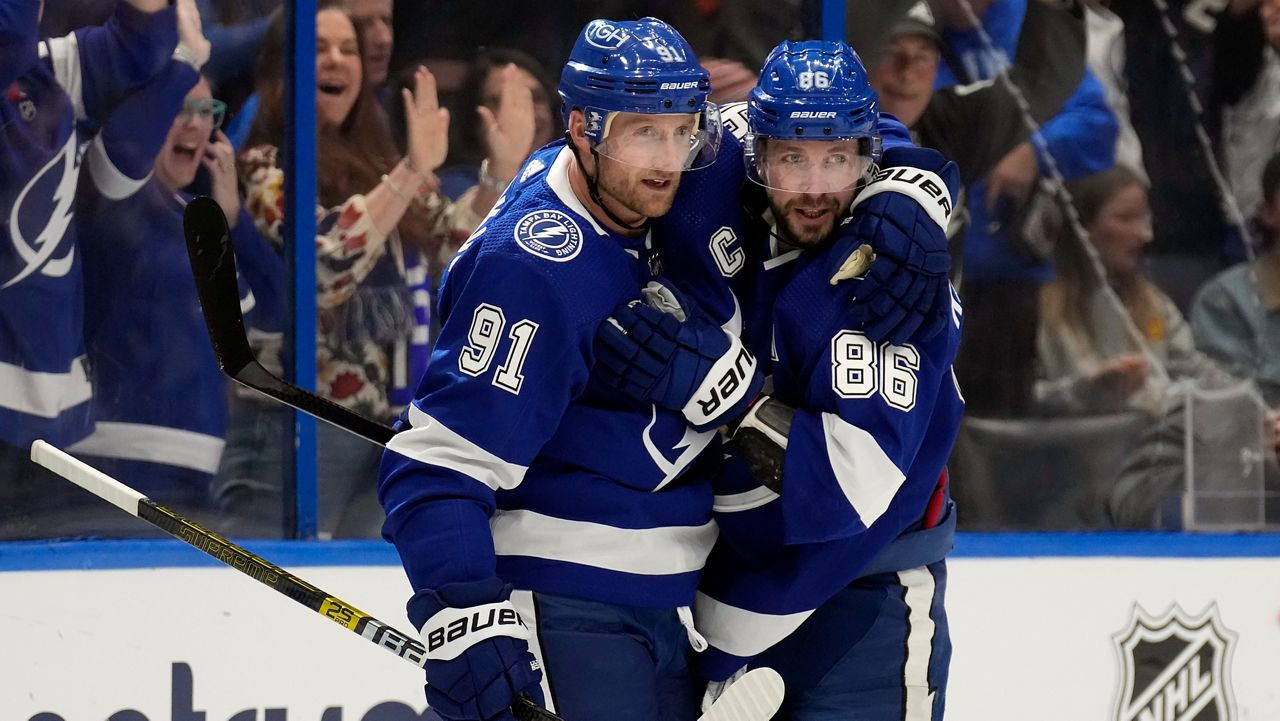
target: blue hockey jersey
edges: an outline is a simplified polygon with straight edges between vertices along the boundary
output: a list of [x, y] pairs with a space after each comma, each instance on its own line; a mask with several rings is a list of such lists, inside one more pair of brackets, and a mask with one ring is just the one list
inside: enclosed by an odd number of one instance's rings
[[645, 238], [619, 237], [597, 224], [569, 187], [568, 168], [575, 158], [561, 140], [533, 153], [518, 177], [449, 266], [441, 286], [439, 308], [442, 325], [429, 367], [383, 458], [378, 492], [387, 515], [383, 533], [396, 544], [415, 590], [497, 575], [518, 588], [628, 605], [664, 608], [691, 604], [701, 568], [715, 539], [710, 474], [693, 467], [721, 458], [715, 431], [700, 433], [689, 428], [681, 414], [619, 398], [589, 382], [596, 329], [619, 303], [637, 299], [658, 263]]
[[780, 496], [761, 486], [738, 465], [729, 464], [717, 485], [717, 518], [723, 535], [708, 563], [696, 609], [697, 624], [711, 645], [701, 665], [710, 678], [722, 678], [796, 629], [813, 610], [868, 570], [869, 564], [891, 544], [920, 529], [958, 430], [964, 404], [951, 368], [959, 340], [962, 310], [953, 292], [953, 324], [926, 343], [902, 345], [875, 344], [845, 322], [855, 283], [831, 287], [826, 280], [827, 258], [810, 251], [773, 269], [789, 276], [774, 303], [774, 397], [797, 409], [788, 438]]
[[90, 389], [82, 339], [83, 287], [72, 216], [81, 155], [78, 131], [90, 134], [118, 100], [158, 71], [177, 43], [174, 9], [147, 15], [121, 2], [106, 26], [80, 30], [66, 37], [36, 42], [38, 0], [12, 0], [0, 8], [0, 103], [0, 206], [4, 212], [0, 225], [0, 441], [23, 448], [39, 437], [61, 446], [85, 436], [91, 428]]
[[[780, 245], [760, 189], [745, 183], [738, 141], [728, 132], [714, 165], [686, 174], [671, 212], [655, 224], [655, 246], [662, 251], [665, 273], [723, 322], [735, 313], [743, 319], [743, 341], [772, 367], [773, 396], [797, 409], [786, 452], [781, 496], [757, 482], [730, 451], [716, 482], [716, 517], [721, 535], [705, 570], [695, 621], [712, 646], [702, 657], [701, 668], [713, 678], [723, 677], [794, 630], [816, 608], [863, 573], [891, 546], [918, 532], [957, 432], [962, 403], [950, 368], [959, 339], [960, 305], [953, 295], [954, 327], [923, 344], [900, 347], [873, 343], [845, 324], [857, 281], [830, 286], [825, 275], [829, 248], [803, 252]], [[880, 131], [890, 146], [909, 143], [904, 127], [890, 116], [883, 116]], [[739, 106], [727, 106], [723, 114], [730, 131], [746, 126]], [[946, 554], [950, 536], [930, 533], [928, 553]], [[724, 192], [741, 186], [742, 194]]]

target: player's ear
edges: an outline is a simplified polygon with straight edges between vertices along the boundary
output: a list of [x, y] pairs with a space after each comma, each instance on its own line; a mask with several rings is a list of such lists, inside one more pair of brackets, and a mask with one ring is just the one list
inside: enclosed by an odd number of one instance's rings
[[573, 144], [580, 153], [589, 154], [590, 148], [590, 143], [585, 134], [586, 123], [585, 118], [581, 110], [575, 109], [570, 112], [566, 131], [568, 136], [569, 142]]
[[566, 133], [568, 141], [575, 151], [577, 156], [587, 169], [588, 174], [596, 172], [595, 162], [596, 158], [591, 151], [591, 141], [585, 136], [586, 122], [585, 117], [581, 110], [575, 109], [570, 112], [566, 129]]

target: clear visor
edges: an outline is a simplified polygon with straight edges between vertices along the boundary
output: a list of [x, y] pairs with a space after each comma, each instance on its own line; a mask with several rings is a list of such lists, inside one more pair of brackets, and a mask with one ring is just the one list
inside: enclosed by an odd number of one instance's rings
[[753, 181], [769, 189], [788, 192], [816, 194], [840, 192], [856, 188], [861, 181], [869, 178], [875, 167], [876, 138], [859, 138], [808, 140], [757, 137], [751, 139], [749, 150], [744, 156], [747, 163], [747, 175]]
[[603, 140], [595, 146], [597, 153], [614, 161], [633, 167], [664, 172], [678, 172], [709, 166], [714, 160], [720, 144], [720, 124], [718, 107], [708, 102], [703, 112], [687, 114], [646, 114], [614, 112], [607, 116], [602, 134]]

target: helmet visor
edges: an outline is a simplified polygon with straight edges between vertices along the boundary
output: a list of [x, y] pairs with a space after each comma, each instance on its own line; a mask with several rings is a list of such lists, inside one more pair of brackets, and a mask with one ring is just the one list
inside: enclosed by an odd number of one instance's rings
[[709, 102], [702, 112], [685, 114], [650, 114], [615, 112], [605, 118], [601, 142], [596, 145], [597, 154], [628, 166], [665, 172], [678, 172], [704, 167], [713, 163], [720, 144], [720, 124], [718, 108]]
[[769, 189], [788, 192], [817, 194], [840, 192], [854, 189], [874, 172], [879, 139], [874, 137], [810, 140], [782, 138], [752, 137], [744, 157], [747, 163], [747, 175], [753, 181]]

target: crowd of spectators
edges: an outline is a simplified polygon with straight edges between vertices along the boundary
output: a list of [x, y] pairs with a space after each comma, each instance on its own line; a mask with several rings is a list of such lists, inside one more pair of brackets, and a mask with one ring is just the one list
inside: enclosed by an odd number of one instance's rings
[[[909, 126], [916, 141], [957, 159], [965, 188], [949, 233], [966, 326], [956, 368], [971, 424], [959, 441], [966, 471], [984, 468], [991, 478], [954, 478], [955, 496], [1027, 489], [1063, 472], [1031, 453], [1022, 464], [971, 462], [992, 443], [982, 433], [1047, 434], [1071, 418], [1077, 432], [1118, 427], [1105, 419], [1129, 414], [1123, 463], [1091, 464], [1079, 527], [1188, 527], [1197, 522], [1187, 514], [1190, 458], [1211, 443], [1188, 418], [1208, 392], [1244, 393], [1262, 410], [1257, 428], [1214, 443], [1264, 459], [1241, 470], [1218, 469], [1220, 488], [1255, 488], [1260, 513], [1221, 514], [1212, 522], [1235, 528], [1280, 525], [1280, 261], [1280, 1], [1080, 0], [1073, 15], [1046, 13], [1047, 0], [846, 0], [846, 34], [870, 71], [882, 107]], [[286, 63], [282, 3], [274, 0], [14, 0], [0, 10], [0, 85], [8, 86], [0, 129], [0, 195], [7, 215], [0, 242], [0, 383], [0, 538], [141, 533], [24, 460], [31, 439], [47, 437], [154, 498], [234, 535], [288, 534], [292, 412], [224, 380], [208, 345], [181, 235], [182, 209], [194, 194], [212, 195], [226, 213], [241, 274], [241, 303], [260, 362], [282, 372], [290, 356], [284, 167]], [[713, 101], [743, 101], [767, 50], [781, 40], [819, 36], [820, 0], [582, 0], [555, 4], [320, 0], [316, 17], [316, 389], [327, 399], [382, 422], [395, 419], [431, 354], [433, 292], [448, 261], [487, 213], [531, 151], [562, 135], [555, 77], [577, 30], [592, 17], [661, 16], [689, 38], [712, 77]], [[317, 450], [320, 536], [376, 537], [382, 517], [373, 493], [380, 447], [320, 423]], [[1001, 528], [974, 496], [968, 528]], [[36, 307], [66, 317], [33, 325]]]

